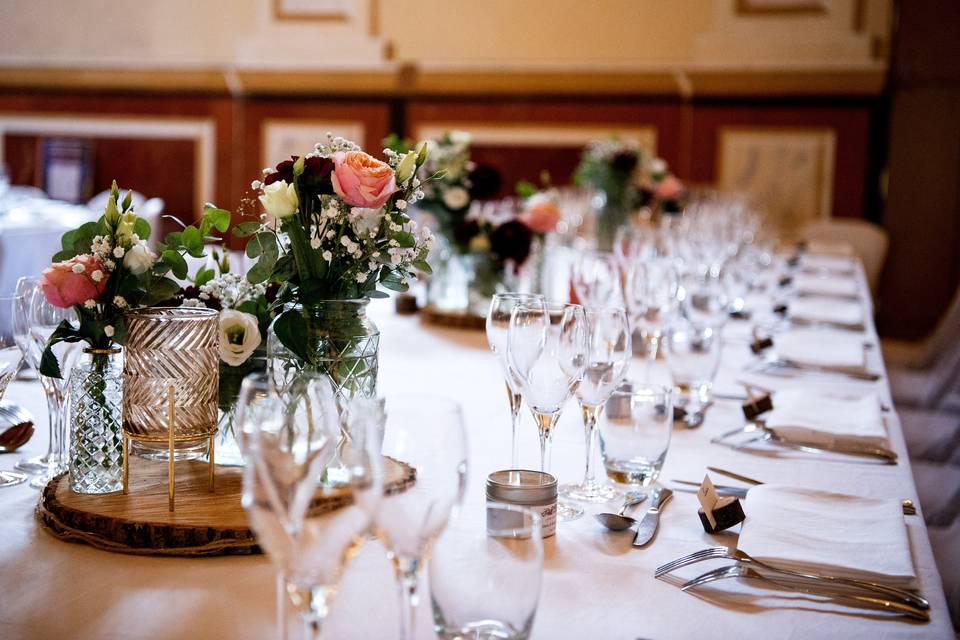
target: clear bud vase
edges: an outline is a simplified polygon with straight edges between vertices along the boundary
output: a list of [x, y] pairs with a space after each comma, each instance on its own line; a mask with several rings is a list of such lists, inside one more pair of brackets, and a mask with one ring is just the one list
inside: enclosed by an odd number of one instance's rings
[[122, 490], [122, 408], [123, 360], [120, 348], [100, 349], [86, 348], [80, 361], [72, 368], [68, 382], [70, 444], [69, 449], [69, 487], [76, 493], [95, 494], [109, 493]]

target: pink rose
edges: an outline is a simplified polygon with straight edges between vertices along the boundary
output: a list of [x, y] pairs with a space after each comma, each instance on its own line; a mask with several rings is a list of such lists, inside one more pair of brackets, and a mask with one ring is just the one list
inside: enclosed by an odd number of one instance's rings
[[98, 300], [107, 286], [108, 274], [101, 262], [91, 255], [77, 255], [66, 261], [55, 263], [43, 271], [39, 284], [48, 302], [57, 307], [65, 308], [82, 304], [88, 300]]
[[531, 196], [524, 210], [520, 216], [520, 220], [534, 232], [540, 234], [545, 234], [554, 231], [562, 216], [558, 207], [552, 198], [535, 195]]
[[334, 191], [345, 201], [352, 206], [379, 209], [397, 189], [394, 172], [389, 165], [361, 151], [337, 152], [333, 157], [335, 165], [332, 180]]
[[668, 174], [655, 186], [654, 193], [658, 200], [670, 200], [675, 198], [681, 193], [683, 186], [681, 182], [673, 174]]

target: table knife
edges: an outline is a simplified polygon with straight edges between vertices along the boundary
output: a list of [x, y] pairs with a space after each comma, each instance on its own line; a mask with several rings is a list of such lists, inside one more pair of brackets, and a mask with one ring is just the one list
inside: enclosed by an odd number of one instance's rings
[[658, 528], [660, 514], [663, 507], [669, 500], [674, 493], [668, 488], [661, 488], [655, 491], [652, 504], [638, 525], [637, 533], [633, 541], [633, 546], [637, 547], [644, 546], [652, 540]]

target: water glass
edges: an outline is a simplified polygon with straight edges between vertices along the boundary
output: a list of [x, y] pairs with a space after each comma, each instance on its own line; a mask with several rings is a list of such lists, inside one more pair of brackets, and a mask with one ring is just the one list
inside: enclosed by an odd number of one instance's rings
[[435, 633], [444, 640], [476, 639], [519, 640], [529, 638], [538, 604], [542, 580], [543, 548], [540, 516], [528, 508], [491, 502], [487, 506], [487, 528], [478, 527], [474, 518], [456, 517], [435, 546], [430, 566], [430, 587]]
[[583, 254], [574, 264], [571, 278], [574, 291], [580, 303], [586, 307], [601, 307], [614, 306], [622, 304], [622, 295], [620, 277], [620, 270], [616, 257], [610, 252], [591, 251]]
[[698, 410], [709, 405], [712, 399], [712, 385], [719, 366], [722, 343], [722, 326], [700, 326], [688, 321], [680, 321], [669, 330], [664, 339], [666, 360], [674, 385], [680, 394], [676, 402], [688, 410]]
[[721, 326], [727, 321], [733, 297], [728, 289], [728, 282], [721, 272], [712, 272], [708, 271], [691, 274], [682, 280], [682, 285], [679, 295], [682, 300], [682, 306], [683, 316], [692, 323], [698, 326]]
[[615, 482], [636, 487], [647, 487], [657, 480], [668, 452], [673, 426], [673, 398], [670, 388], [647, 384], [626, 383], [608, 400], [599, 431], [602, 458], [608, 477]]

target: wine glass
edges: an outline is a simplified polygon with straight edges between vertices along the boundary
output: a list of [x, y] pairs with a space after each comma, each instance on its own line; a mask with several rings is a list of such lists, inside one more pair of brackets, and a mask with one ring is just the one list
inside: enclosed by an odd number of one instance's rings
[[[565, 403], [576, 390], [584, 374], [588, 359], [589, 341], [586, 317], [583, 306], [572, 304], [558, 304], [540, 301], [518, 305], [513, 311], [508, 336], [508, 356], [521, 384], [524, 396], [538, 426], [540, 441], [541, 471], [548, 473], [550, 468], [550, 448], [553, 432]], [[583, 514], [581, 508], [561, 502], [558, 506], [558, 516], [564, 520], [575, 519]]]
[[[4, 329], [0, 336], [0, 400], [2, 400], [7, 387], [17, 374], [23, 362], [23, 353], [14, 338], [10, 323], [4, 323]], [[23, 472], [1, 470], [0, 475], [0, 488], [19, 484], [25, 482], [27, 477]], [[23, 297], [15, 294], [8, 296], [0, 296], [0, 308], [7, 312], [11, 320], [15, 309], [23, 303]], [[20, 411], [19, 407], [13, 406], [8, 403], [1, 403], [0, 407], [3, 407], [6, 415], [6, 407]], [[5, 426], [11, 426], [10, 421]]]
[[[249, 375], [242, 383], [238, 411], [247, 463], [244, 470], [242, 503], [259, 543], [279, 571], [286, 594], [300, 615], [308, 637], [318, 638], [346, 565], [363, 542], [383, 493], [378, 408], [348, 409], [342, 417], [347, 427], [342, 431], [332, 384], [325, 374], [300, 371], [281, 395], [265, 373]], [[336, 486], [321, 482], [322, 474], [338, 455], [348, 473], [339, 475]], [[347, 503], [330, 509], [321, 501], [348, 498]]]
[[722, 343], [722, 326], [702, 326], [685, 319], [679, 319], [664, 335], [664, 355], [675, 387], [680, 393], [675, 403], [684, 407], [688, 414], [702, 412], [711, 404], [713, 381], [719, 367]]
[[561, 487], [561, 493], [567, 497], [590, 502], [604, 502], [617, 498], [619, 493], [608, 484], [596, 481], [593, 463], [596, 451], [597, 423], [604, 406], [611, 395], [624, 380], [632, 354], [630, 325], [625, 311], [622, 307], [590, 308], [585, 310], [589, 340], [589, 347], [585, 370], [576, 392], [585, 429], [586, 445], [586, 457], [584, 479], [580, 484]]
[[672, 260], [665, 258], [650, 258], [652, 259], [634, 263], [627, 272], [625, 295], [633, 329], [639, 331], [646, 345], [647, 364], [646, 369], [648, 380], [651, 364], [657, 355], [660, 339], [676, 313], [678, 302], [679, 278]]
[[690, 274], [682, 280], [682, 287], [678, 293], [684, 317], [697, 327], [722, 327], [726, 322], [732, 300], [729, 291], [723, 272], [715, 272], [711, 270]]
[[579, 301], [583, 306], [594, 307], [614, 306], [622, 303], [620, 270], [614, 253], [598, 251], [588, 251], [580, 256], [573, 266], [571, 279], [574, 291]]
[[467, 441], [460, 404], [442, 397], [412, 395], [388, 397], [385, 402], [386, 419], [383, 437], [383, 455], [415, 470], [415, 482], [404, 490], [385, 497], [376, 516], [375, 530], [385, 546], [397, 578], [400, 592], [401, 622], [400, 637], [404, 640], [415, 638], [416, 611], [419, 601], [419, 581], [435, 540], [443, 532], [453, 511], [462, 502], [467, 480]]
[[511, 468], [519, 468], [519, 440], [518, 425], [522, 402], [519, 382], [511, 371], [507, 357], [507, 337], [512, 309], [519, 303], [544, 299], [542, 295], [506, 292], [495, 294], [492, 298], [486, 322], [486, 334], [490, 350], [496, 354], [504, 375], [510, 405], [512, 429]]

